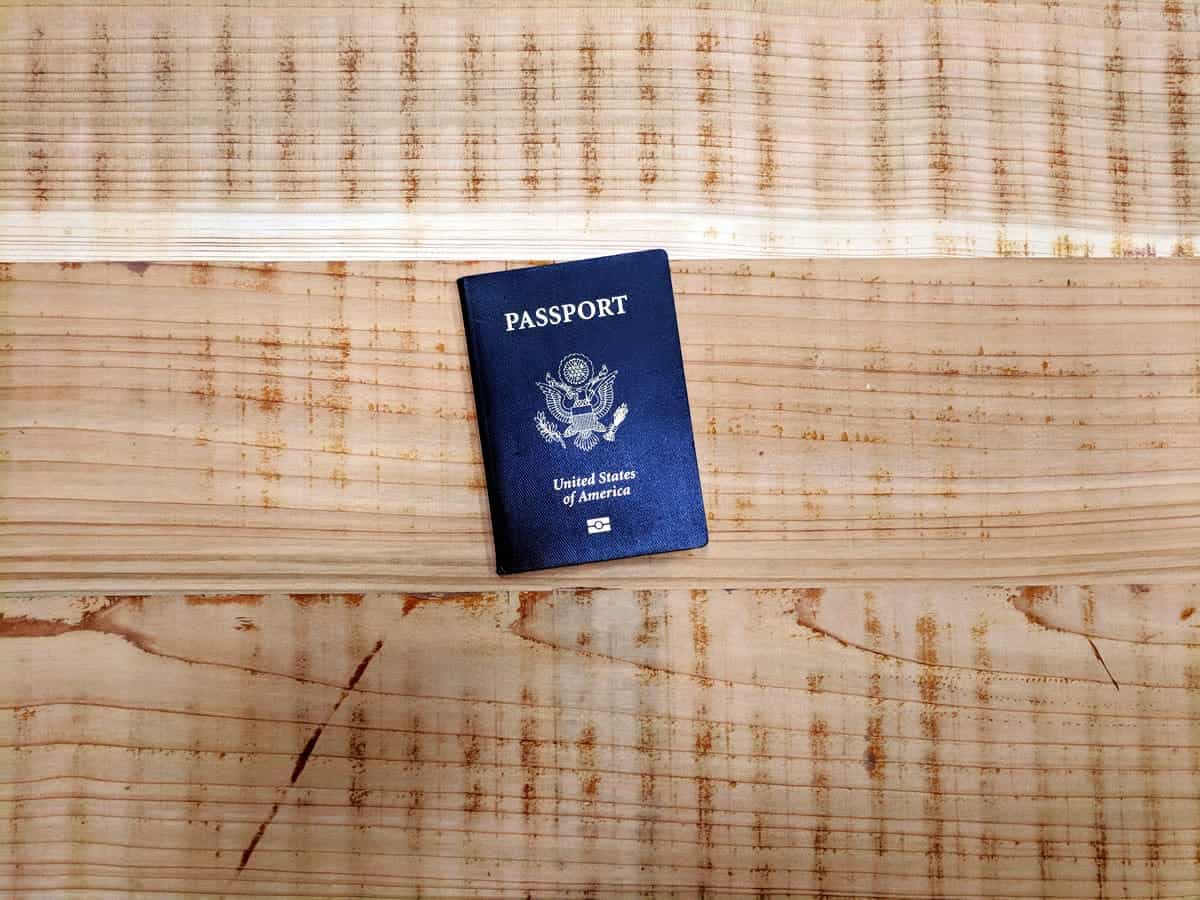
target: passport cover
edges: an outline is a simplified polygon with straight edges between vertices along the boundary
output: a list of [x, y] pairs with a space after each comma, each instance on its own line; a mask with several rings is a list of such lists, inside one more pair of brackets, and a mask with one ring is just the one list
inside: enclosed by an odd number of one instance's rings
[[704, 546], [708, 540], [667, 255], [661, 249], [470, 276], [458, 279], [463, 310], [499, 575]]

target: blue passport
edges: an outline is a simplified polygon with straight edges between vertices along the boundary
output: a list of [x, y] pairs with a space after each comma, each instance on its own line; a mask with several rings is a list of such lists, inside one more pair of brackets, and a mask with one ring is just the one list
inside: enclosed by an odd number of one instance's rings
[[665, 251], [655, 250], [468, 276], [459, 281], [495, 545], [497, 572], [503, 574], [701, 547], [708, 541], [668, 260]]

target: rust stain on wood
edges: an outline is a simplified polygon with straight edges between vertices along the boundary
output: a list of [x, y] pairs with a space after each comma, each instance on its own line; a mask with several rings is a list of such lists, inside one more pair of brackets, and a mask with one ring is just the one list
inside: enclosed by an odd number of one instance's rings
[[754, 67], [753, 80], [756, 96], [756, 137], [758, 148], [757, 186], [760, 193], [769, 194], [775, 186], [777, 169], [775, 128], [772, 123], [773, 109], [773, 75], [771, 69], [772, 41], [770, 31], [760, 31], [753, 38]]
[[238, 141], [235, 129], [235, 116], [239, 106], [237, 56], [234, 50], [231, 15], [226, 13], [217, 42], [213, 74], [220, 86], [222, 109], [218, 138], [224, 173], [224, 185], [226, 194], [233, 194], [235, 190], [235, 170], [237, 159]]
[[1169, 30], [1173, 32], [1180, 32], [1184, 30], [1183, 17], [1183, 3], [1179, 0], [1163, 0], [1162, 7], [1162, 14]]
[[1029, 622], [1043, 628], [1054, 629], [1038, 610], [1043, 604], [1057, 603], [1058, 597], [1057, 589], [1050, 585], [1032, 585], [1021, 588], [1018, 593], [1010, 596], [1009, 600], [1017, 610], [1021, 612]]
[[[178, 40], [171, 30], [164, 28], [155, 32], [152, 37], [153, 53], [154, 100], [157, 108], [168, 109], [176, 102], [176, 83], [174, 46]], [[163, 199], [172, 196], [175, 191], [173, 165], [176, 154], [167, 136], [159, 132], [154, 137], [153, 170], [153, 188], [156, 198]]]
[[[704, 4], [682, 11], [669, 30], [658, 13], [595, 11], [563, 43], [538, 7], [480, 12], [428, 7], [255, 10], [220, 5], [183, 21], [166, 7], [148, 7], [141, 17], [82, 7], [75, 28], [60, 27], [73, 7], [13, 6], [14, 63], [4, 104], [12, 112], [14, 151], [7, 156], [7, 202], [31, 219], [14, 230], [19, 248], [29, 235], [44, 247], [57, 218], [33, 213], [103, 209], [94, 231], [59, 235], [76, 247], [131, 247], [137, 233], [128, 202], [155, 202], [156, 241], [176, 254], [204, 245], [179, 224], [194, 210], [216, 218], [220, 230], [256, 211], [279, 216], [280, 229], [253, 236], [278, 249], [296, 246], [300, 201], [331, 213], [332, 242], [381, 240], [343, 220], [365, 202], [439, 203], [450, 214], [509, 200], [497, 185], [515, 183], [534, 214], [585, 213], [603, 196], [607, 213], [655, 201], [681, 209], [694, 199], [748, 205], [751, 228], [686, 230], [671, 240], [763, 253], [794, 245], [798, 253], [1049, 253], [1056, 232], [1079, 239], [1082, 220], [1099, 252], [1120, 257], [1195, 253], [1195, 9], [1171, 0], [1133, 15], [1114, 2], [1100, 5], [1091, 30], [1058, 5], [1035, 4], [1021, 34], [1003, 5], [918, 4], [908, 16], [846, 15], [863, 26], [847, 33], [838, 17], [766, 7], [742, 13], [727, 4]], [[903, 153], [896, 133], [900, 110], [925, 119], [925, 144]], [[386, 227], [386, 241], [431, 247], [419, 216]], [[875, 218], [849, 236], [826, 236], [848, 212], [866, 203]], [[636, 107], [625, 122], [606, 94], [624, 90]], [[1104, 204], [1084, 216], [1084, 184], [1106, 193]], [[902, 213], [913, 229], [901, 239], [884, 218]], [[432, 152], [441, 125], [454, 135]], [[570, 184], [573, 153], [581, 169], [577, 184]], [[1089, 142], [1108, 119], [1108, 140]]]
[[405, 593], [401, 616], [407, 616], [419, 607], [427, 605], [438, 606], [450, 604], [473, 613], [479, 613], [493, 606], [499, 600], [499, 595], [494, 592], [459, 593], [429, 592], [427, 593]]
[[[483, 136], [471, 118], [470, 123], [464, 133], [464, 149], [468, 171], [463, 194], [470, 203], [479, 203], [483, 198], [485, 174], [480, 151], [480, 143]], [[463, 69], [464, 79], [463, 102], [464, 109], [470, 114], [477, 108], [479, 101], [479, 92], [481, 81], [481, 58], [482, 52], [480, 35], [472, 30], [466, 35], [463, 56]]]
[[[800, 261], [679, 264], [673, 272], [682, 303], [699, 316], [685, 333], [685, 355], [699, 363], [698, 423], [714, 422], [703, 467], [715, 530], [736, 531], [782, 580], [805, 581], [809, 565], [823, 577], [846, 568], [864, 579], [891, 569], [875, 555], [896, 541], [913, 571], [964, 578], [1089, 568], [1103, 554], [1106, 567], [1159, 570], [1189, 565], [1159, 519], [1143, 524], [1161, 553], [1135, 554], [1095, 519], [1105, 513], [1062, 505], [1066, 486], [1123, 513], [1146, 504], [1149, 487], [1113, 469], [1123, 447], [1155, 467], [1179, 468], [1193, 442], [1184, 418], [1163, 418], [1163, 396], [1183, 416], [1196, 388], [1195, 355], [1184, 334], [1161, 323], [1186, 320], [1194, 305], [1185, 262], [1162, 260], [1136, 279], [1117, 266], [1100, 277], [1085, 260], [1033, 261], [1017, 279], [1002, 262], [836, 264]], [[228, 560], [230, 541], [256, 549], [242, 558], [248, 589], [257, 589], [311, 540], [335, 540], [339, 554], [304, 558], [300, 570], [382, 577], [396, 566], [433, 590], [445, 583], [420, 581], [427, 539], [460, 575], [491, 583], [476, 537], [487, 534], [481, 468], [469, 432], [470, 386], [458, 340], [452, 266], [433, 263], [350, 265], [176, 265], [156, 264], [136, 278], [119, 263], [70, 269], [13, 265], [3, 291], [16, 314], [6, 322], [18, 368], [65, 344], [40, 333], [30, 315], [50, 295], [70, 319], [88, 321], [83, 371], [116, 430], [140, 435], [128, 458], [113, 458], [110, 440], [83, 448], [83, 436], [61, 438], [112, 519], [111, 532], [139, 553], [137, 565], [163, 566], [172, 585], [189, 588], [187, 555]], [[795, 302], [826, 319], [864, 302], [888, 310], [890, 338], [882, 344], [851, 318], [842, 337], [803, 327], [787, 313]], [[179, 550], [131, 529], [114, 479], [94, 467], [116, 462], [120, 472], [154, 472], [136, 482], [148, 514], [168, 533], [187, 535]], [[775, 342], [763, 346], [721, 313], [734, 287]], [[721, 555], [695, 554], [706, 587], [748, 577]], [[63, 548], [62, 577], [87, 569], [69, 537], [49, 536], [47, 546]], [[776, 467], [800, 442], [824, 462], [814, 470]], [[785, 545], [795, 528], [813, 536], [816, 557], [796, 557]], [[39, 404], [63, 402], [37, 387], [19, 405], [37, 419]], [[637, 664], [655, 664], [666, 626], [651, 634]], [[952, 533], [938, 561], [920, 558], [914, 549]], [[1130, 673], [1100, 641], [1096, 642], [1125, 692]], [[592, 633], [591, 651], [605, 649], [596, 623], [579, 621], [569, 634]], [[1047, 468], [1055, 456], [1088, 463], [1072, 476]], [[1063, 528], [1088, 536], [1089, 554], [1075, 540], [1043, 540]], [[837, 393], [856, 396], [854, 415], [838, 415]], [[1086, 342], [1066, 324], [1078, 315], [1090, 316]], [[1001, 436], [1013, 428], [1030, 431], [1020, 449]], [[19, 462], [23, 439], [10, 435], [4, 448]], [[46, 384], [39, 361], [21, 377]], [[689, 648], [686, 613], [674, 647]], [[854, 549], [831, 538], [845, 529], [855, 534]], [[999, 562], [997, 536], [1017, 555]], [[93, 318], [98, 308], [110, 310], [102, 333]], [[982, 536], [990, 531], [993, 553], [979, 554]], [[53, 522], [63, 507], [38, 501]], [[1130, 378], [1125, 395], [1099, 401]], [[397, 548], [395, 560], [385, 559], [380, 541]], [[429, 506], [444, 495], [449, 515]], [[51, 478], [40, 493], [63, 489]], [[666, 573], [684, 562], [665, 557]], [[276, 90], [268, 70], [261, 89]], [[1011, 487], [997, 494], [990, 477]], [[1022, 321], [1003, 311], [1017, 304]]]
[[[638, 713], [636, 717], [636, 741], [635, 748], [638, 758], [638, 800], [650, 812], [638, 825], [638, 842], [645, 848], [653, 850], [656, 842], [655, 811], [658, 805], [657, 770], [661, 756], [656, 733], [657, 727], [656, 717], [648, 713]], [[644, 708], [646, 701], [639, 690], [639, 709]]]
[[639, 97], [642, 102], [651, 104], [658, 99], [657, 89], [655, 84], [654, 65], [654, 55], [656, 47], [656, 33], [650, 28], [645, 28], [638, 36], [637, 52], [638, 58], [636, 66], [638, 75]]
[[[26, 140], [31, 146], [25, 174], [31, 185], [34, 211], [44, 210], [50, 199], [49, 180], [49, 157], [43, 136], [35, 131], [26, 134]], [[25, 90], [25, 96], [31, 104], [41, 103], [47, 66], [44, 57], [45, 32], [40, 25], [33, 29], [29, 43]]]
[[266, 509], [278, 504], [272, 494], [272, 483], [280, 481], [279, 461], [280, 451], [286, 446], [281, 425], [281, 411], [284, 398], [280, 379], [281, 355], [281, 345], [279, 327], [273, 324], [258, 341], [262, 366], [262, 381], [257, 400], [258, 410], [263, 420], [256, 437], [259, 453], [259, 460], [256, 471], [265, 481], [261, 489], [261, 505]]
[[195, 606], [214, 605], [239, 605], [256, 606], [261, 604], [264, 598], [263, 594], [244, 594], [194, 594], [185, 596], [185, 603]]
[[[101, 101], [97, 108], [102, 116], [108, 112], [112, 97], [110, 49], [111, 39], [107, 23], [101, 21], [94, 28], [91, 40], [92, 52], [91, 72], [94, 83], [94, 89]], [[113, 186], [109, 166], [108, 134], [104, 134], [95, 139], [98, 145], [94, 151], [92, 161], [93, 203], [102, 204], [111, 198]], [[100, 124], [105, 124], [105, 118], [100, 118]]]
[[[1193, 209], [1193, 167], [1190, 152], [1190, 144], [1193, 138], [1191, 88], [1193, 57], [1189, 58], [1178, 39], [1174, 39], [1169, 46], [1166, 62], [1166, 79], [1168, 95], [1168, 121], [1171, 137], [1171, 166], [1173, 193], [1177, 222], [1178, 235], [1172, 255], [1182, 257], [1194, 257], [1195, 249], [1191, 234], [1195, 224]], [[1169, 24], [1177, 18], [1172, 14], [1168, 14], [1164, 5]]]
[[213, 264], [206, 262], [194, 262], [190, 264], [189, 284], [196, 287], [205, 287], [211, 283]]
[[175, 78], [175, 64], [172, 45], [175, 40], [174, 34], [168, 29], [163, 29], [156, 32], [152, 37], [154, 52], [154, 80], [156, 93], [168, 93], [173, 89]]
[[600, 69], [597, 63], [596, 39], [594, 33], [587, 32], [583, 36], [578, 48], [581, 85], [579, 99], [584, 109], [585, 121], [581, 142], [581, 153], [582, 175], [586, 195], [591, 198], [599, 197], [603, 192], [602, 167], [600, 163], [598, 149], [600, 137], [598, 131], [599, 106], [597, 96]]
[[1014, 178], [1006, 150], [1011, 133], [1006, 98], [1003, 93], [1004, 81], [1001, 76], [1001, 51], [997, 46], [989, 44], [987, 51], [987, 89], [989, 120], [989, 140], [991, 144], [991, 187], [994, 198], [997, 229], [995, 252], [997, 256], [1009, 258], [1029, 255], [1029, 242], [1011, 239], [1008, 234], [1010, 219], [1018, 200]]
[[873, 121], [871, 134], [874, 202], [881, 216], [892, 216], [895, 211], [895, 201], [893, 195], [894, 169], [892, 159], [892, 143], [889, 127], [889, 101], [888, 52], [882, 37], [878, 37], [871, 43], [870, 54], [872, 68], [869, 83]]
[[536, 699], [530, 688], [524, 687], [521, 693], [521, 702], [525, 709], [520, 722], [519, 755], [524, 781], [522, 788], [522, 815], [527, 822], [533, 819], [538, 813], [538, 785], [541, 742], [538, 735], [538, 723], [533, 709], [536, 704]]
[[479, 202], [482, 198], [484, 178], [479, 147], [481, 136], [479, 132], [468, 132], [464, 137], [464, 144], [470, 169], [465, 190], [466, 198], [472, 202]]
[[986, 706], [992, 702], [992, 678], [991, 671], [993, 667], [992, 657], [988, 644], [989, 623], [986, 617], [980, 616], [978, 621], [971, 626], [972, 658], [976, 680], [975, 697], [979, 705]]
[[[1109, 172], [1112, 182], [1112, 211], [1118, 225], [1120, 246], [1114, 247], [1114, 255], [1128, 256], [1128, 238], [1123, 236], [1129, 227], [1131, 210], [1133, 201], [1129, 183], [1130, 161], [1126, 132], [1128, 117], [1128, 93], [1125, 88], [1126, 74], [1126, 63], [1120, 44], [1119, 34], [1114, 27], [1111, 51], [1105, 61], [1106, 96], [1108, 131], [1107, 151]], [[1119, 23], [1119, 5], [1112, 13]]]
[[693, 767], [698, 773], [690, 777], [695, 787], [696, 829], [698, 840], [703, 852], [700, 863], [702, 869], [711, 870], [713, 866], [712, 856], [714, 844], [713, 830], [716, 807], [717, 779], [707, 774], [706, 749], [711, 743], [711, 724], [704, 717], [707, 713], [705, 706], [700, 706], [697, 711], [697, 732], [693, 754]]
[[692, 724], [691, 773], [689, 777], [695, 788], [696, 832], [701, 851], [699, 862], [701, 884], [707, 885], [710, 871], [714, 868], [713, 856], [714, 846], [713, 830], [717, 803], [718, 782], [709, 769], [718, 727], [709, 714], [710, 695], [713, 682], [709, 672], [709, 654], [712, 638], [707, 611], [709, 592], [705, 590], [690, 590], [688, 605], [688, 616], [691, 629], [692, 673], [696, 678], [699, 689], [696, 699]]
[[485, 797], [481, 778], [483, 768], [480, 761], [482, 748], [478, 727], [478, 720], [476, 716], [467, 714], [463, 733], [457, 736], [465, 769], [464, 779], [469, 785], [464, 793], [463, 809], [468, 814], [468, 818], [482, 810]]
[[276, 141], [279, 151], [280, 180], [282, 189], [286, 194], [294, 196], [300, 191], [300, 173], [297, 156], [297, 145], [299, 138], [297, 130], [297, 97], [298, 83], [295, 36], [289, 33], [279, 37], [280, 45], [276, 60], [277, 77], [279, 82], [278, 99], [282, 115], [282, 119]]
[[[690, 589], [597, 591], [590, 606], [572, 591], [535, 592], [524, 615], [541, 640], [527, 640], [445, 595], [401, 618], [405, 594], [383, 593], [349, 612], [332, 606], [301, 612], [277, 594], [252, 607], [255, 630], [239, 630], [241, 607], [197, 607], [184, 594], [10, 597], [0, 613], [0, 638], [19, 661], [38, 654], [37, 679], [8, 679], [13, 777], [30, 782], [8, 829], [17, 853], [28, 853], [49, 824], [66, 829], [66, 848], [109, 839], [116, 822], [151, 803], [157, 838], [104, 872], [108, 883], [128, 887], [165, 847], [213, 870], [181, 877], [157, 866], [165, 890], [247, 891], [281, 857], [321, 858], [355, 885], [422, 880], [429, 853], [535, 893], [601, 893], [605, 870], [624, 893], [743, 894], [867, 895], [903, 878], [922, 896], [1025, 893], [1029, 885], [1106, 896], [1189, 890], [1192, 841], [1165, 834], [1193, 823], [1186, 788], [1194, 742], [1179, 719], [1200, 690], [1200, 672], [1186, 644], [1159, 641], [1198, 600], [1192, 584], [1064, 586], [1003, 589], [911, 581], [866, 590], [830, 585], [819, 600], [823, 624], [849, 638], [843, 645], [797, 644], [785, 609], [804, 592], [709, 591], [705, 605], [710, 684], [690, 671]], [[1118, 666], [1136, 687], [1118, 692], [1086, 674], [1092, 654], [1064, 655], [1058, 634], [1031, 630], [1004, 602], [1010, 594], [1050, 616], [1075, 616], [1088, 629], [1109, 624], [1121, 634]], [[445, 665], [446, 641], [470, 647], [471, 665]], [[666, 665], [658, 681], [641, 681], [631, 659]], [[573, 636], [602, 627], [606, 638], [581, 652]], [[642, 618], [656, 622], [654, 643], [635, 645]], [[89, 678], [55, 674], [83, 659]], [[977, 695], [984, 672], [995, 680], [986, 702]], [[508, 613], [521, 601], [512, 591], [499, 591]], [[353, 868], [367, 855], [375, 859], [368, 875]]]
[[476, 107], [479, 101], [479, 88], [481, 81], [481, 65], [480, 58], [482, 53], [480, 36], [476, 31], [471, 31], [466, 34], [463, 61], [464, 86], [463, 101], [465, 107], [469, 109]]
[[345, 308], [347, 292], [347, 266], [345, 261], [332, 261], [326, 264], [326, 271], [332, 281], [331, 295], [334, 302], [333, 316], [329, 328], [331, 335], [329, 349], [335, 351], [323, 361], [330, 374], [328, 391], [314, 403], [327, 412], [327, 424], [323, 451], [336, 455], [329, 477], [342, 491], [348, 486], [347, 457], [352, 451], [346, 442], [347, 414], [352, 405], [347, 368], [351, 354], [350, 331], [345, 319]]
[[360, 593], [292, 593], [287, 596], [299, 607], [327, 606], [333, 604], [340, 604], [346, 607], [356, 607], [361, 605], [364, 599], [364, 594]]
[[1050, 127], [1049, 170], [1053, 186], [1056, 220], [1065, 226], [1071, 219], [1074, 196], [1068, 107], [1065, 87], [1062, 82], [1062, 76], [1065, 66], [1061, 47], [1056, 44], [1049, 54], [1048, 65], [1051, 71], [1048, 82]]
[[638, 134], [639, 145], [638, 150], [639, 183], [647, 192], [659, 179], [659, 153], [660, 133], [657, 126], [658, 118], [655, 54], [656, 46], [656, 35], [652, 29], [647, 28], [640, 33], [638, 40], [636, 67], [640, 101], [643, 112]]
[[425, 811], [425, 793], [424, 786], [427, 782], [427, 770], [425, 740], [426, 728], [420, 712], [415, 710], [406, 715], [402, 720], [406, 726], [402, 737], [401, 760], [401, 771], [410, 779], [408, 789], [400, 792], [402, 800], [400, 808], [403, 812], [405, 825], [408, 832], [407, 845], [411, 851], [420, 847]]
[[708, 670], [708, 651], [711, 640], [711, 633], [708, 627], [706, 613], [706, 605], [708, 601], [708, 592], [703, 590], [692, 590], [688, 613], [691, 626], [691, 635], [693, 655], [693, 673], [704, 683], [711, 683]]
[[[347, 802], [355, 818], [360, 821], [371, 792], [367, 786], [368, 740], [370, 720], [367, 705], [361, 697], [356, 697], [352, 704], [349, 719], [352, 726], [347, 730], [346, 751], [350, 763], [351, 777], [347, 793]], [[366, 825], [359, 822], [355, 827], [356, 834], [366, 829]]]
[[939, 625], [932, 615], [926, 614], [917, 619], [918, 658], [923, 667], [918, 679], [919, 694], [923, 706], [920, 714], [921, 734], [929, 742], [923, 765], [926, 778], [924, 814], [930, 830], [927, 854], [927, 870], [931, 894], [942, 894], [941, 882], [944, 876], [944, 839], [945, 817], [943, 806], [942, 768], [940, 757], [941, 719], [940, 699], [943, 681], [938, 669]]
[[400, 74], [403, 81], [401, 97], [401, 112], [406, 115], [406, 130], [402, 139], [404, 155], [404, 202], [410, 207], [420, 196], [422, 181], [421, 161], [423, 156], [422, 139], [417, 107], [419, 78], [419, 51], [420, 39], [417, 31], [410, 29], [402, 37]]
[[339, 163], [339, 178], [343, 187], [345, 199], [352, 203], [359, 199], [358, 167], [361, 150], [357, 129], [356, 105], [359, 88], [359, 69], [365, 54], [356, 36], [343, 33], [338, 40], [339, 87], [344, 120]]
[[713, 109], [716, 73], [713, 64], [713, 54], [719, 44], [718, 37], [709, 29], [697, 35], [694, 51], [697, 57], [695, 73], [697, 88], [696, 99], [699, 109], [698, 136], [702, 168], [701, 187], [708, 200], [714, 203], [720, 190], [722, 177], [721, 173], [722, 159], [720, 141], [716, 132], [716, 121]]
[[1068, 233], [1056, 237], [1053, 243], [1053, 255], [1058, 258], [1089, 257], [1094, 255], [1094, 246], [1090, 241], [1078, 240], [1073, 239]]
[[829, 763], [829, 728], [826, 720], [814, 714], [808, 726], [808, 745], [812, 769], [811, 780], [817, 819], [812, 835], [813, 865], [817, 896], [825, 896], [829, 871], [828, 854], [832, 853], [831, 842], [831, 819], [833, 815], [830, 792]]
[[657, 644], [660, 637], [660, 619], [656, 613], [657, 608], [655, 602], [654, 592], [650, 590], [640, 590], [636, 592], [637, 603], [640, 613], [640, 625], [633, 639], [635, 647], [644, 647]]
[[538, 85], [541, 62], [541, 52], [538, 47], [537, 38], [534, 32], [528, 30], [523, 34], [520, 67], [520, 100], [522, 111], [522, 140], [523, 172], [522, 181], [529, 193], [536, 193], [540, 186], [541, 175], [540, 170], [542, 151], [542, 142], [538, 120], [539, 89]]
[[576, 765], [579, 792], [582, 799], [582, 833], [586, 842], [595, 842], [600, 832], [599, 808], [598, 804], [603, 778], [597, 771], [598, 766], [596, 749], [597, 743], [595, 722], [588, 720], [583, 725], [575, 741]]
[[[817, 211], [826, 212], [830, 210], [838, 190], [836, 175], [836, 154], [833, 142], [827, 140], [819, 143], [812, 171], [812, 190]], [[837, 107], [833, 94], [833, 82], [831, 71], [830, 47], [824, 39], [817, 39], [812, 44], [813, 64], [813, 83], [814, 93], [812, 113], [814, 117], [824, 116]]]
[[930, 167], [933, 189], [938, 198], [938, 209], [941, 216], [946, 218], [953, 210], [957, 193], [955, 148], [951, 146], [950, 127], [953, 116], [950, 105], [951, 93], [945, 69], [946, 57], [941, 24], [936, 19], [928, 37], [931, 56], [930, 95], [929, 102], [934, 115], [934, 123], [930, 136]]

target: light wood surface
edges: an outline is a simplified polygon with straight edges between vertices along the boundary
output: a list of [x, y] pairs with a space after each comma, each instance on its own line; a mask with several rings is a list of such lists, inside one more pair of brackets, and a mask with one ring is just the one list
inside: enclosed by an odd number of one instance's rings
[[563, 5], [556, 3], [311, 4], [281, 0], [268, 4], [5, 4], [0, 16], [0, 106], [4, 118], [0, 176], [0, 257], [11, 259], [528, 258], [665, 245], [677, 258], [837, 255], [1193, 255], [1198, 231], [1200, 16], [1195, 2], [1146, 0], [785, 3], [747, 2]]
[[[0, 4], [0, 313], [0, 894], [24, 897], [1200, 897], [1200, 276], [1193, 257], [1200, 225], [1200, 6], [1190, 0], [615, 3], [196, 3]], [[497, 578], [454, 277], [517, 263], [655, 246], [670, 250], [711, 543], [701, 551]], [[961, 260], [854, 259], [936, 254]]]
[[[990, 261], [675, 263], [674, 278], [701, 475], [713, 541], [703, 550], [571, 569], [568, 583], [617, 587], [726, 587], [878, 580], [1050, 581], [1185, 580], [1200, 573], [1200, 332], [1194, 264], [1188, 261]], [[563, 584], [563, 573], [496, 578], [455, 276], [502, 265], [481, 262], [276, 265], [12, 265], [0, 286], [4, 317], [0, 447], [3, 483], [0, 577], [8, 590], [403, 590]]]
[[1195, 897], [1200, 891], [1197, 587], [1133, 586], [1002, 588], [911, 585], [820, 590], [609, 590], [436, 594], [77, 596], [7, 598], [0, 632], [0, 806], [5, 815], [0, 888], [28, 896], [156, 894], [210, 896], [514, 896]]

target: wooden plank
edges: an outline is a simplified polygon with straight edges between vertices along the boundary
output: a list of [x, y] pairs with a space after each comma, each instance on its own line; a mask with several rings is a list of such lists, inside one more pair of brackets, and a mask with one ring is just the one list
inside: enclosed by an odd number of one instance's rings
[[1195, 637], [1197, 585], [994, 588], [915, 585], [820, 590], [508, 591], [469, 594], [58, 596], [0, 599], [0, 803], [7, 825], [0, 860], [0, 888], [26, 896], [133, 892], [235, 896], [728, 896], [1193, 897], [1200, 893], [1200, 665]]
[[6, 5], [0, 19], [0, 90], [5, 149], [0, 158], [0, 256], [10, 259], [528, 258], [664, 245], [678, 258], [835, 255], [1193, 255], [1198, 227], [1200, 132], [1195, 128], [1200, 9], [1193, 3], [1140, 0], [1042, 4], [969, 0], [950, 4], [895, 0], [809, 4], [723, 0], [694, 9], [659, 3], [585, 5], [567, 11], [550, 2], [313, 4], [281, 1], [255, 5], [152, 3]]
[[1194, 264], [1186, 261], [802, 261], [675, 263], [674, 275], [711, 544], [703, 550], [499, 581], [494, 574], [486, 501], [454, 276], [498, 267], [495, 262], [274, 265], [12, 265], [0, 285], [3, 314], [0, 577], [9, 591], [474, 589], [550, 585], [727, 587], [880, 580], [1049, 581], [1180, 580], [1200, 575], [1200, 328]]

